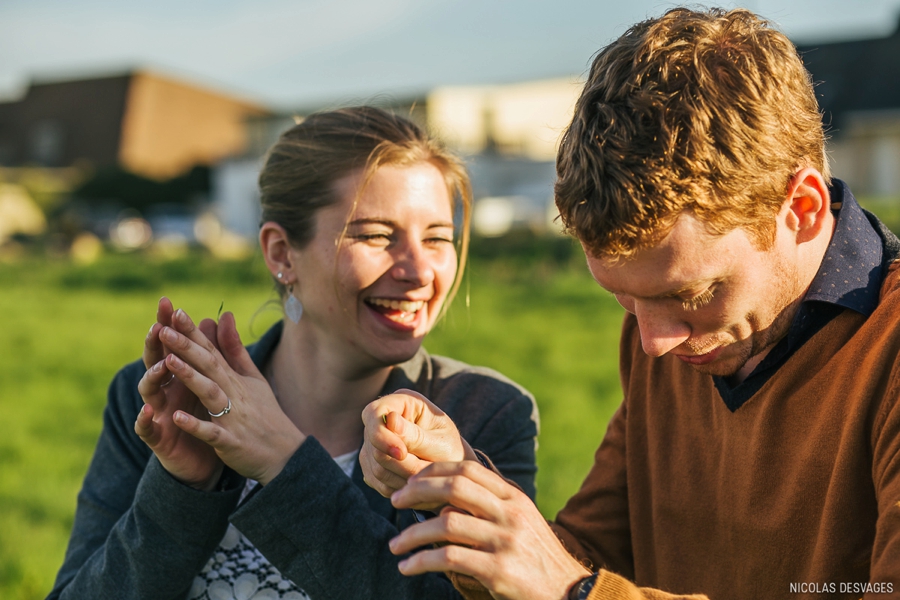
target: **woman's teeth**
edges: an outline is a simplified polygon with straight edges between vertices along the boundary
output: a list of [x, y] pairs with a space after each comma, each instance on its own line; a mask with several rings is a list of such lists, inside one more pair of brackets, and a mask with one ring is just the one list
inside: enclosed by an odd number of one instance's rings
[[366, 301], [375, 306], [408, 313], [414, 313], [421, 309], [425, 303], [424, 301], [412, 301], [389, 299], [371, 298]]

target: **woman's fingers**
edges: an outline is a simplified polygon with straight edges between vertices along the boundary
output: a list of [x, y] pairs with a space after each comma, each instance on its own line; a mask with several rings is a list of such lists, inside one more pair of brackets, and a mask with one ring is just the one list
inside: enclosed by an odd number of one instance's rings
[[209, 413], [218, 413], [226, 409], [229, 405], [229, 399], [218, 383], [203, 374], [182, 359], [176, 354], [170, 354], [165, 360], [166, 368], [174, 374], [184, 386], [193, 392]]
[[[384, 497], [389, 497], [406, 483], [406, 479], [385, 470], [379, 465], [373, 462], [369, 462], [363, 469], [365, 483]], [[360, 456], [361, 466], [365, 460], [370, 460], [372, 459]]]
[[174, 376], [167, 366], [165, 360], [161, 360], [150, 366], [144, 374], [138, 384], [138, 391], [146, 403], [151, 405], [157, 410], [162, 410], [166, 402], [166, 397], [161, 388], [168, 383]]
[[401, 463], [386, 455], [374, 452], [369, 448], [366, 452], [361, 452], [360, 461], [366, 481], [371, 487], [386, 497], [390, 496], [393, 492], [405, 486], [409, 477], [420, 471], [431, 463], [421, 461], [412, 455], [408, 455], [407, 459]]
[[158, 429], [153, 421], [153, 409], [149, 404], [145, 404], [139, 412], [134, 427], [134, 431], [146, 444], [152, 448], [158, 441]]
[[[264, 379], [241, 342], [235, 327], [233, 315], [229, 313], [224, 314], [219, 324], [206, 320], [202, 321], [200, 327], [196, 327], [185, 312], [179, 309], [173, 315], [174, 327], [167, 327], [162, 329], [160, 336], [167, 348], [192, 366], [201, 373], [219, 383], [224, 389], [228, 389], [230, 379], [234, 376], [248, 376], [260, 380]], [[208, 338], [212, 335], [215, 343]]]
[[183, 411], [176, 411], [173, 416], [173, 420], [179, 428], [216, 449], [223, 449], [227, 447], [232, 436], [229, 432], [220, 426], [212, 422], [199, 419]]
[[399, 413], [389, 412], [379, 415], [368, 409], [364, 409], [363, 418], [365, 429], [364, 438], [378, 454], [392, 457], [397, 460], [402, 460], [407, 457], [408, 451], [402, 439], [388, 426], [388, 422]]
[[209, 341], [215, 345], [217, 345], [217, 331], [218, 327], [216, 322], [209, 318], [205, 318], [199, 323], [198, 328]]
[[163, 296], [159, 300], [157, 312], [157, 322], [163, 325], [167, 325], [171, 323], [172, 316], [175, 311], [171, 302], [167, 297]]
[[156, 321], [151, 327], [145, 341], [144, 351], [142, 356], [144, 364], [147, 368], [163, 359], [165, 355], [165, 348], [158, 336], [164, 326], [171, 325], [173, 312], [173, 307], [171, 301], [166, 297], [161, 297], [158, 303], [156, 317]]
[[240, 375], [261, 378], [262, 376], [243, 344], [237, 331], [233, 313], [229, 311], [221, 315], [217, 331], [217, 337], [218, 345], [223, 356], [230, 366]]
[[173, 315], [172, 320], [172, 328], [186, 337], [211, 354], [217, 354], [218, 352], [215, 341], [215, 334], [211, 340], [201, 329], [196, 326], [192, 320], [183, 309], [177, 309]]
[[145, 367], [149, 369], [152, 365], [160, 361], [164, 356], [164, 347], [159, 337], [162, 326], [157, 322], [152, 325], [145, 339], [144, 347], [142, 355], [142, 359]]
[[[167, 361], [174, 355], [208, 378], [213, 380], [222, 386], [228, 386], [229, 375], [226, 370], [227, 366], [211, 343], [199, 329], [193, 328], [192, 332], [194, 336], [202, 339], [205, 344], [209, 344], [209, 348], [193, 339], [169, 327], [164, 327], [161, 332], [160, 337], [171, 353], [166, 359]], [[177, 373], [173, 367], [178, 363], [166, 362], [170, 369]], [[192, 391], [198, 392], [189, 386]], [[182, 380], [186, 385], [186, 381]]]

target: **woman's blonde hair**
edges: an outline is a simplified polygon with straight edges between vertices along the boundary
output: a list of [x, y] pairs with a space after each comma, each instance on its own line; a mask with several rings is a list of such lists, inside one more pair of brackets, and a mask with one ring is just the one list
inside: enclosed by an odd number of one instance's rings
[[824, 149], [825, 136], [811, 80], [791, 42], [765, 21], [745, 9], [696, 11], [677, 7], [658, 18], [639, 23], [597, 55], [558, 154], [556, 200], [564, 224], [595, 256], [628, 256], [663, 239], [683, 211], [690, 210], [715, 233], [725, 233], [739, 227], [746, 229], [761, 249], [770, 247], [774, 239], [774, 218], [784, 202], [790, 178], [800, 167], [814, 167], [831, 180]]

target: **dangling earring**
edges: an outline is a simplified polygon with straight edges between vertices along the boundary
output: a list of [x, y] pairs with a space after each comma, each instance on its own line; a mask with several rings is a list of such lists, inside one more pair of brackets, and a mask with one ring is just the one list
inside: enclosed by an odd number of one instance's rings
[[[286, 316], [294, 323], [298, 323], [302, 316], [303, 311], [303, 307], [301, 303], [293, 294], [293, 285], [288, 285], [288, 297], [284, 305], [284, 311]], [[280, 282], [283, 278], [283, 273], [278, 271], [277, 278]]]
[[293, 294], [293, 286], [289, 286], [288, 289], [289, 294], [284, 306], [284, 310], [287, 317], [296, 324], [301, 319], [303, 312], [303, 307], [301, 303]]

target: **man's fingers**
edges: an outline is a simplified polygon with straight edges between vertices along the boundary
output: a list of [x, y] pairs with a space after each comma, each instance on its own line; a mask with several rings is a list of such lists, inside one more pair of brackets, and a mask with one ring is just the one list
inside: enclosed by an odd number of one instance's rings
[[[407, 485], [392, 495], [391, 499], [393, 506], [400, 509], [427, 506], [436, 506], [451, 505], [488, 521], [497, 521], [502, 513], [501, 499], [495, 494], [470, 478], [460, 474], [448, 476], [434, 476], [424, 477], [420, 475], [408, 479]], [[434, 466], [423, 469], [423, 473]]]
[[397, 536], [390, 541], [390, 551], [398, 556], [412, 551], [417, 548], [439, 543], [447, 543], [463, 545], [484, 550], [493, 548], [493, 540], [497, 537], [494, 524], [475, 517], [459, 510], [443, 510], [439, 516], [411, 526], [405, 529]]
[[478, 550], [456, 545], [447, 545], [440, 548], [420, 551], [400, 562], [398, 566], [401, 573], [408, 576], [431, 572], [446, 572], [450, 571], [471, 576], [481, 581], [485, 580], [489, 575], [489, 567], [492, 557], [488, 554]]
[[521, 493], [520, 491], [494, 472], [475, 461], [467, 460], [459, 462], [436, 462], [431, 465], [415, 476], [415, 479], [430, 477], [442, 477], [461, 476], [471, 480], [501, 499], [509, 499]]

